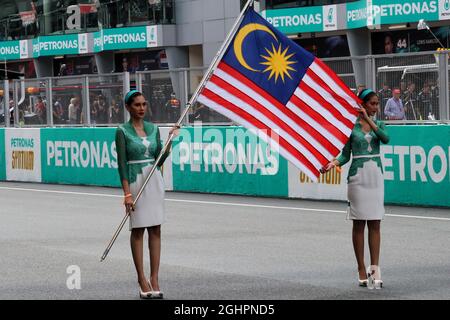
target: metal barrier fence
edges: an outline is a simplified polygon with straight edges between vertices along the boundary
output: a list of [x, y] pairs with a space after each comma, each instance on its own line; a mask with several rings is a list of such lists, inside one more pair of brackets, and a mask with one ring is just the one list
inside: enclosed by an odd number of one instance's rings
[[[130, 82], [129, 73], [118, 73], [116, 74], [73, 76], [17, 80], [12, 80], [12, 99], [8, 101], [9, 107], [13, 109], [11, 122], [3, 121], [6, 126], [13, 125], [17, 127], [50, 126], [99, 126], [117, 125], [126, 119], [127, 113], [122, 102], [124, 94], [130, 90]], [[3, 111], [7, 99], [3, 96]], [[5, 119], [9, 116], [3, 112]]]
[[[448, 63], [449, 51], [437, 52], [323, 59], [342, 79], [352, 90], [357, 90], [358, 84], [377, 90], [380, 98], [380, 111], [376, 117], [394, 123], [450, 123], [449, 99], [450, 89], [449, 82], [450, 72]], [[35, 79], [16, 80], [1, 83], [0, 126], [114, 126], [126, 120], [128, 116], [123, 104], [123, 97], [130, 87], [130, 73], [118, 73], [116, 74], [73, 76]], [[136, 72], [132, 79], [136, 86], [147, 98], [149, 107], [146, 119], [159, 124], [168, 124], [176, 122], [190, 97], [202, 79], [205, 67]], [[231, 124], [231, 120], [196, 102], [185, 121], [186, 125], [200, 121], [204, 124]], [[395, 87], [400, 90], [400, 100], [405, 108], [405, 114], [396, 114], [396, 101], [391, 101]], [[365, 78], [356, 82], [355, 68], [365, 71]], [[6, 110], [13, 110], [11, 118]], [[9, 85], [9, 91], [4, 87]]]
[[[373, 89], [378, 93], [380, 100], [380, 111], [377, 117], [384, 120], [395, 123], [438, 122], [446, 122], [450, 121], [449, 100], [450, 89], [449, 84], [449, 69], [448, 60], [450, 51], [439, 51], [435, 52], [381, 55], [373, 56], [337, 58], [323, 59], [342, 79], [356, 93], [359, 85]], [[400, 89], [399, 99], [404, 107], [404, 114], [397, 111], [396, 105], [401, 103], [396, 100], [387, 103], [393, 96], [394, 89]], [[361, 69], [365, 70], [366, 78], [357, 82], [354, 70], [357, 65]]]
[[[183, 112], [187, 102], [199, 84], [206, 69], [201, 66], [196, 68], [185, 68], [173, 70], [153, 71], [136, 72], [136, 85], [138, 90], [142, 92], [149, 102], [149, 106], [148, 119], [156, 123], [175, 123]], [[191, 124], [198, 121], [209, 124], [230, 124], [230, 120], [224, 116], [201, 104], [195, 103], [184, 122]]]

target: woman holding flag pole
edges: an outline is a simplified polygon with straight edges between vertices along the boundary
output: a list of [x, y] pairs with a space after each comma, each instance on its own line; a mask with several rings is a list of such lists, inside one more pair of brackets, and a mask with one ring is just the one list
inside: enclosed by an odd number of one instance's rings
[[[158, 279], [161, 245], [161, 225], [166, 219], [164, 209], [164, 182], [159, 169], [170, 151], [166, 151], [157, 165], [158, 167], [147, 186], [143, 191], [139, 202], [134, 205], [134, 200], [151, 168], [162, 149], [159, 130], [157, 126], [143, 120], [147, 110], [147, 104], [143, 94], [133, 89], [125, 95], [125, 104], [130, 116], [130, 121], [118, 127], [115, 138], [118, 157], [118, 167], [124, 193], [124, 203], [126, 211], [130, 213], [130, 226], [131, 234], [130, 241], [133, 259], [138, 276], [139, 290], [141, 299], [162, 298], [164, 294], [160, 291]], [[151, 276], [148, 280], [145, 276], [143, 262], [143, 243], [145, 230], [147, 229], [150, 258]], [[171, 129], [170, 134], [174, 133], [180, 127], [176, 126]], [[170, 150], [170, 146], [165, 150]]]
[[[166, 219], [161, 209], [151, 218], [142, 216], [142, 222], [140, 217], [136, 219], [137, 204], [139, 199], [145, 196], [146, 186], [154, 184], [160, 175], [157, 169], [164, 161], [171, 146], [171, 142], [182, 122], [190, 110], [217, 65], [231, 41], [245, 14], [253, 3], [253, 0], [248, 0], [225, 40], [205, 73], [201, 82], [191, 97], [179, 119], [170, 132], [167, 140], [162, 148], [159, 138], [159, 132], [153, 124], [145, 123], [143, 119], [147, 107], [143, 95], [135, 90], [129, 92], [125, 97], [125, 103], [132, 119], [125, 126], [125, 131], [118, 127], [116, 137], [116, 145], [118, 149], [119, 171], [124, 191], [124, 203], [126, 207], [126, 214], [117, 228], [102, 255], [100, 261], [105, 260], [128, 218], [134, 214], [136, 222], [134, 223], [130, 218], [130, 229], [140, 229], [140, 231], [132, 231], [131, 242], [133, 257], [138, 274], [139, 292], [141, 298], [162, 298], [157, 279], [159, 265], [160, 243], [160, 224]], [[144, 275], [142, 257], [143, 233], [149, 220], [156, 228], [150, 230], [157, 241], [153, 242], [155, 247], [151, 271], [152, 276], [148, 282]], [[135, 144], [136, 140], [147, 135], [147, 141], [145, 145], [132, 147], [130, 151], [144, 151], [144, 159], [128, 159], [128, 145], [125, 149], [127, 136], [125, 132], [128, 131], [128, 141], [133, 141], [130, 145]], [[137, 173], [141, 173], [142, 183], [139, 189], [131, 190], [130, 177], [127, 170], [129, 164], [138, 167], [131, 171], [131, 178], [134, 178]], [[140, 169], [142, 160], [148, 161], [147, 157], [151, 157], [153, 164], [147, 167], [144, 172]], [[159, 191], [155, 194], [160, 200], [159, 204], [162, 208], [161, 184], [152, 188]], [[150, 133], [153, 144], [148, 140]]]
[[[162, 202], [164, 197], [161, 191], [163, 182], [153, 181], [160, 179], [160, 174], [157, 168], [162, 165], [170, 149], [172, 140], [175, 136], [177, 130], [204, 88], [231, 41], [245, 14], [253, 3], [253, 0], [248, 0], [206, 72], [201, 82], [189, 100], [183, 112], [175, 125], [171, 130], [165, 144], [161, 147], [158, 130], [154, 125], [142, 121], [147, 107], [142, 93], [132, 90], [125, 97], [125, 103], [131, 117], [130, 121], [117, 130], [116, 139], [116, 146], [118, 150], [119, 166], [119, 171], [124, 192], [124, 203], [126, 207], [126, 213], [113, 235], [101, 257], [100, 262], [105, 260], [127, 220], [130, 218], [130, 229], [137, 229], [131, 236], [131, 245], [139, 283], [139, 294], [142, 299], [157, 298], [162, 298], [162, 294], [159, 290], [158, 278], [160, 246], [160, 225], [165, 219], [162, 209]], [[150, 246], [156, 248], [151, 255], [151, 271], [152, 275], [149, 282], [144, 275], [142, 257], [143, 235], [147, 226], [155, 241], [150, 241]], [[159, 209], [153, 208], [154, 203], [151, 203], [151, 209], [156, 213], [151, 217], [144, 217], [145, 213], [136, 215], [138, 209], [136, 205], [139, 200], [143, 203], [139, 208], [144, 207], [146, 201], [140, 200], [145, 198], [146, 193], [150, 199], [154, 196], [159, 199]], [[135, 187], [131, 190], [132, 184], [129, 179], [137, 178], [138, 172], [144, 178], [139, 190]], [[139, 159], [127, 158], [128, 152], [132, 153], [141, 150]], [[152, 188], [157, 191], [153, 196], [147, 191], [147, 185], [158, 184]], [[144, 166], [143, 160], [148, 162], [149, 166]], [[147, 141], [136, 141], [147, 137]], [[137, 166], [131, 170], [128, 165]], [[131, 143], [127, 145], [127, 138]], [[131, 220], [133, 214], [135, 222]]]
[[[352, 162], [349, 170], [348, 181], [348, 219], [353, 220], [353, 230], [352, 235], [354, 249], [358, 266], [358, 282], [360, 286], [381, 289], [382, 285], [381, 274], [379, 264], [380, 244], [381, 240], [380, 233], [380, 223], [384, 215], [384, 184], [380, 154], [380, 143], [388, 144], [389, 138], [383, 122], [371, 120], [373, 116], [379, 111], [379, 98], [373, 90], [365, 89], [357, 96], [363, 101], [359, 116], [349, 139], [340, 156], [326, 165], [321, 172], [328, 171], [334, 167], [343, 165], [349, 161], [352, 154]], [[364, 259], [364, 234], [366, 222], [368, 227], [369, 245], [371, 264], [366, 274]]]

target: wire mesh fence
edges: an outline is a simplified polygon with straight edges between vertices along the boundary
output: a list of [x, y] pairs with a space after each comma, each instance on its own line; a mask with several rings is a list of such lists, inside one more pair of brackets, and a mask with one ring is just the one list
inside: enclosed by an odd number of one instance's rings
[[[380, 100], [380, 109], [376, 118], [398, 123], [403, 122], [448, 122], [450, 113], [448, 100], [450, 95], [448, 59], [448, 52], [435, 52], [357, 57], [329, 58], [323, 60], [344, 82], [348, 87], [356, 93], [364, 87], [372, 88], [377, 92]], [[4, 91], [5, 81], [0, 84], [0, 126], [105, 126], [116, 125], [127, 120], [128, 114], [123, 101], [124, 94], [130, 89], [130, 75], [126, 72], [115, 74], [72, 76], [36, 79], [15, 80], [11, 81], [8, 102]], [[146, 98], [149, 105], [146, 120], [161, 124], [175, 123], [184, 109], [192, 94], [200, 83], [206, 69], [202, 67], [138, 72], [135, 77], [136, 88], [142, 92]], [[232, 124], [230, 120], [201, 104], [195, 102], [185, 120], [185, 124], [194, 124], [198, 122], [205, 124]], [[4, 110], [12, 110], [11, 122], [5, 120], [8, 115]], [[366, 72], [361, 76], [361, 69]]]
[[122, 102], [124, 94], [129, 90], [129, 76], [126, 72], [118, 74], [73, 76], [46, 78], [12, 80], [12, 99], [9, 106], [12, 110], [12, 125], [18, 127], [41, 126], [79, 126], [116, 125], [123, 122], [126, 116], [125, 108]]

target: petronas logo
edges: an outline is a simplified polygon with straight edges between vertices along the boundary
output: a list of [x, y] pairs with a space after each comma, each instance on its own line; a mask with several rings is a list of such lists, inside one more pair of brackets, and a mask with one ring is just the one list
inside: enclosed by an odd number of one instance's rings
[[450, 0], [445, 0], [444, 7], [444, 8], [447, 12], [450, 8]]
[[[333, 22], [333, 8], [330, 8], [328, 15], [328, 22], [331, 23]], [[447, 0], [447, 2], [450, 1], [450, 0]]]

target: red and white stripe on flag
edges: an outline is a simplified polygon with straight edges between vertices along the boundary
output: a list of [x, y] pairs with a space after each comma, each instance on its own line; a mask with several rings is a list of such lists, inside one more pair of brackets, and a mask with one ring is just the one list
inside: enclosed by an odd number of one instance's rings
[[233, 121], [249, 129], [274, 148], [284, 157], [315, 181], [320, 174], [319, 170], [340, 153], [350, 135], [357, 117], [359, 105], [355, 96], [335, 73], [326, 66], [323, 62], [316, 58], [310, 66], [296, 90], [285, 106], [250, 80], [222, 61], [216, 69], [199, 96], [198, 101], [224, 115]]

